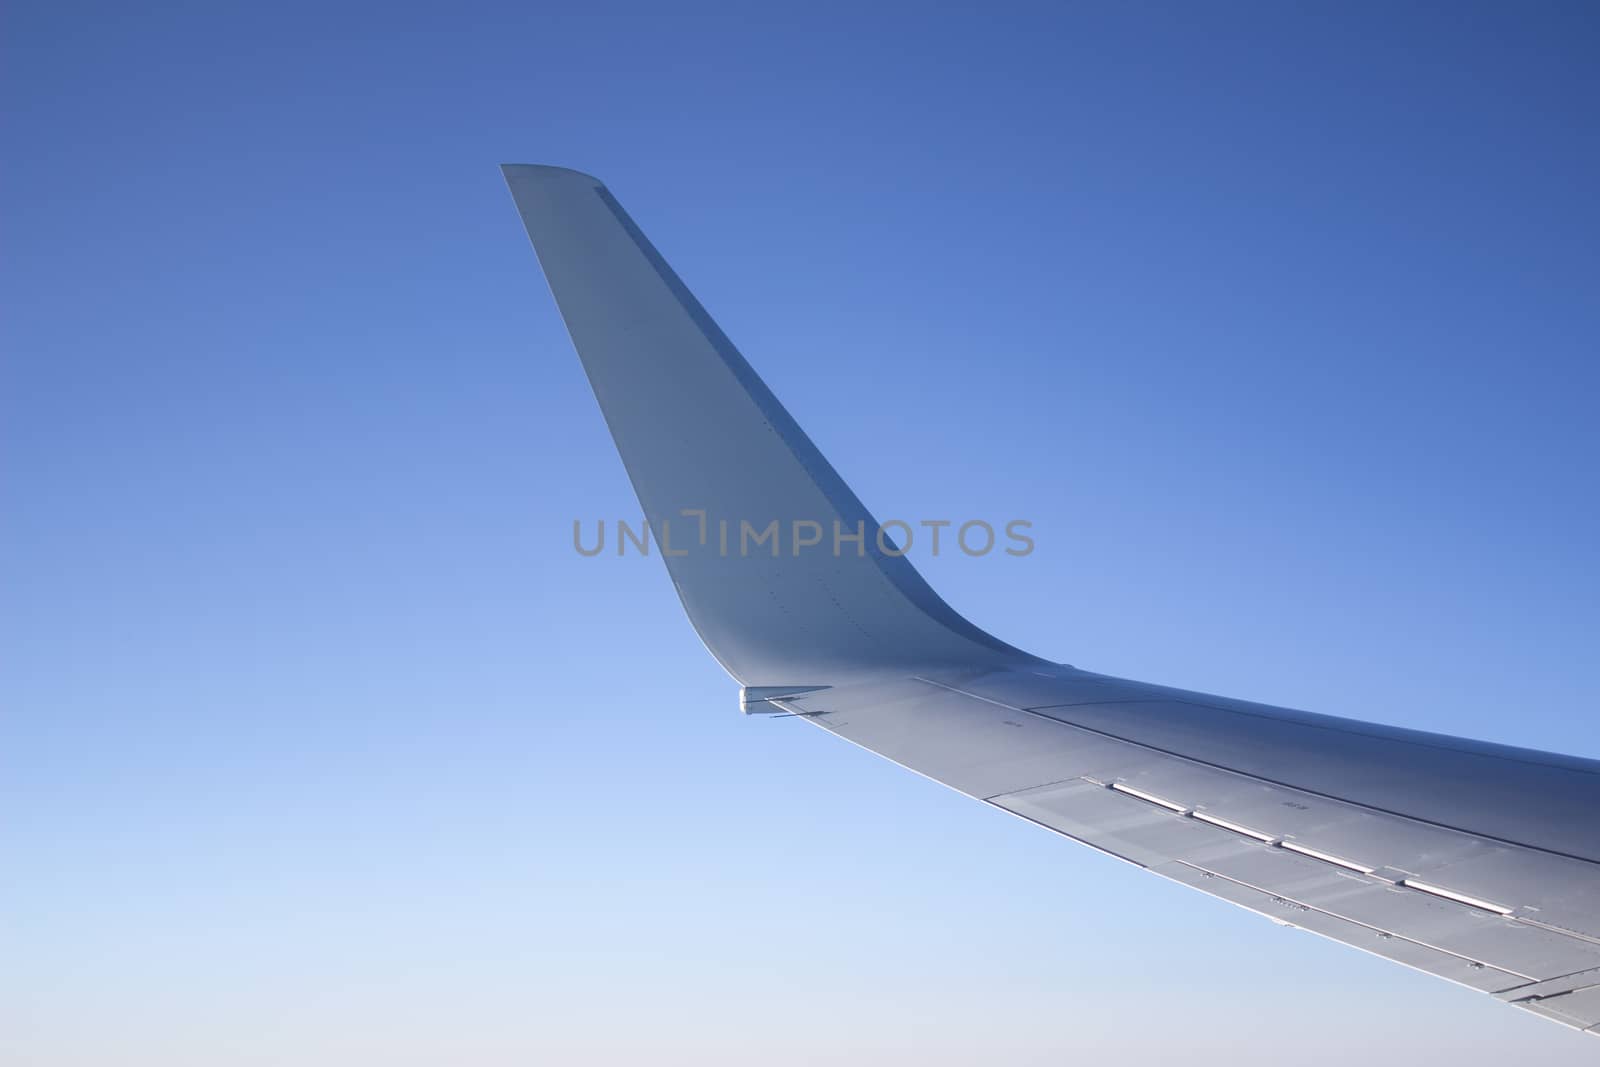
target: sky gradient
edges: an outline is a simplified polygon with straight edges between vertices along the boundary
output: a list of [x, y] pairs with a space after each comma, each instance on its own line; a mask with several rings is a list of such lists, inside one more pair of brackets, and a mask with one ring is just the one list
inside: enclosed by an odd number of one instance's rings
[[960, 797], [798, 722], [741, 719], [734, 686], [698, 644], [657, 559], [579, 558], [570, 523], [639, 513], [497, 169], [501, 161], [572, 165], [603, 180], [877, 516], [1028, 518], [1039, 546], [1028, 558], [911, 555], [951, 606], [1009, 643], [1090, 670], [1513, 744], [1600, 757], [1595, 676], [1600, 597], [1596, 338], [1600, 336], [1600, 22], [1592, 5], [1068, 5], [932, 19], [924, 9], [607, 9], [582, 18], [537, 4], [112, 6], [23, 2], [6, 9], [0, 427], [0, 857], [0, 1060], [42, 1067], [411, 1064], [1049, 1064], [1091, 1055], [1123, 1064], [1317, 1064], [1447, 1057], [1456, 1065], [1593, 1062], [1595, 1040], [1156, 879]]

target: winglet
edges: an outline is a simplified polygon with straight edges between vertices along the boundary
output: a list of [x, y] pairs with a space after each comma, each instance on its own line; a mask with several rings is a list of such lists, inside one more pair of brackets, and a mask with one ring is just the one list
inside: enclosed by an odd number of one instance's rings
[[1039, 661], [993, 638], [950, 609], [925, 582], [603, 185], [591, 175], [558, 167], [507, 164], [502, 170], [683, 605], [708, 649], [741, 684], [774, 685], [795, 677], [840, 680], [893, 670], [1006, 666]]

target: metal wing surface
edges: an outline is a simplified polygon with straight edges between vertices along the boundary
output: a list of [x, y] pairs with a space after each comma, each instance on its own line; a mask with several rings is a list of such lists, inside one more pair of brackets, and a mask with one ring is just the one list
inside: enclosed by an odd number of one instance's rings
[[938, 598], [601, 183], [575, 170], [518, 164], [503, 171], [684, 608], [710, 652], [741, 685], [745, 712], [793, 715], [1011, 814], [1244, 908], [1473, 988], [1572, 1027], [1600, 1034], [1600, 762], [1319, 715], [1098, 675], [1024, 653], [975, 627]]

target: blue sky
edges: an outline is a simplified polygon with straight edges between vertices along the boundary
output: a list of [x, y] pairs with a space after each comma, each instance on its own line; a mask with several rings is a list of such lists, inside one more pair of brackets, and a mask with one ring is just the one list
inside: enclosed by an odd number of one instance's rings
[[5, 13], [4, 339], [0, 418], [4, 856], [3, 1057], [32, 1064], [669, 1063], [1041, 1063], [1112, 1054], [1121, 1064], [1343, 1062], [1351, 1055], [1579, 1063], [1593, 1040], [1167, 884], [1010, 820], [796, 722], [741, 720], [732, 687], [685, 622], [658, 560], [577, 557], [571, 519], [636, 516], [635, 503], [495, 166], [504, 160], [574, 165], [606, 181], [865, 502], [880, 516], [1027, 516], [1036, 526], [1033, 556], [914, 558], [946, 600], [1006, 641], [1092, 669], [1344, 715], [1596, 756], [1597, 456], [1600, 22], [1588, 4], [992, 6], [968, 16], [838, 7], [546, 10], [540, 5], [18, 5]]

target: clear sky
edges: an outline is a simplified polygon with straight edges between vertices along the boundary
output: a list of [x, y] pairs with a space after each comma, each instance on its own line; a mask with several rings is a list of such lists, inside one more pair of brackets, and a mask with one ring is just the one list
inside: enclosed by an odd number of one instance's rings
[[578, 558], [570, 522], [638, 511], [495, 165], [506, 161], [568, 164], [603, 178], [877, 515], [1025, 516], [1039, 545], [1027, 559], [912, 556], [951, 604], [1006, 641], [1082, 667], [1338, 714], [1600, 757], [1596, 357], [1600, 326], [1600, 19], [1593, 4], [988, 5], [968, 16], [811, 5], [570, 13], [576, 5], [50, 4], [20, 0], [4, 12], [3, 352], [0, 879], [0, 1059], [20, 1065], [739, 1064], [1197, 1063], [1592, 1062], [1594, 1040], [1171, 885], [977, 805], [796, 721], [751, 721], [685, 621], [658, 559]]

